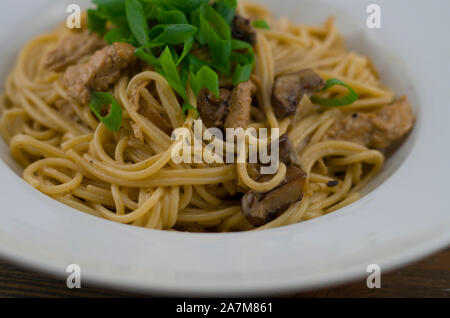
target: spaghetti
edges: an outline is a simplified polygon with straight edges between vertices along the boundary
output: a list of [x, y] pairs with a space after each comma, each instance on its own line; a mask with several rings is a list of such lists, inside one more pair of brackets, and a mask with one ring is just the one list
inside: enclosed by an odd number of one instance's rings
[[[63, 74], [48, 71], [44, 65], [44, 57], [69, 31], [61, 27], [50, 33], [39, 36], [26, 45], [7, 81], [5, 93], [2, 97], [0, 130], [15, 160], [24, 167], [23, 178], [41, 192], [75, 209], [116, 222], [154, 229], [196, 231], [244, 231], [256, 228], [243, 217], [239, 201], [221, 199], [211, 188], [220, 188], [232, 196], [244, 189], [273, 189], [283, 180], [286, 170], [283, 166], [275, 177], [264, 184], [250, 177], [246, 164], [174, 164], [171, 160], [171, 150], [176, 143], [157, 125], [136, 110], [135, 94], [162, 113], [173, 129], [180, 127], [192, 128], [195, 118], [193, 112], [183, 119], [182, 106], [174, 91], [163, 76], [153, 70], [125, 71], [110, 92], [123, 108], [123, 122], [121, 131], [112, 132], [99, 122], [88, 107], [73, 100], [62, 83]], [[369, 110], [394, 102], [394, 93], [381, 84], [369, 58], [348, 50], [332, 18], [322, 26], [298, 25], [286, 19], [275, 19], [268, 10], [259, 5], [241, 1], [238, 6], [238, 14], [256, 20], [265, 19], [272, 28], [257, 30], [256, 63], [251, 79], [257, 85], [257, 105], [253, 105], [251, 127], [280, 128], [281, 134], [288, 133], [296, 148], [307, 176], [306, 191], [302, 200], [293, 204], [279, 217], [257, 229], [266, 229], [300, 222], [321, 216], [353, 203], [360, 198], [359, 192], [383, 168], [384, 156], [382, 152], [349, 141], [326, 139], [325, 135], [342, 113]], [[271, 96], [276, 76], [311, 68], [324, 79], [337, 78], [350, 85], [361, 97], [352, 105], [332, 109], [315, 105], [307, 98], [302, 99], [296, 116], [281, 120], [275, 117]], [[67, 100], [72, 117], [67, 115], [54, 104], [59, 100]], [[333, 87], [324, 94], [334, 96], [346, 92], [340, 87]], [[197, 107], [197, 99], [192, 90], [188, 89], [189, 104]]]

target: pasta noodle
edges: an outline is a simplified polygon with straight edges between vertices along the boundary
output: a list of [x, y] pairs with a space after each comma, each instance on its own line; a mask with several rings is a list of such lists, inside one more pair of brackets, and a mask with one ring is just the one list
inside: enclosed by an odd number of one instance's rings
[[[184, 119], [178, 98], [164, 77], [150, 70], [137, 73], [125, 72], [110, 91], [124, 109], [123, 128], [114, 134], [97, 121], [88, 108], [71, 99], [61, 82], [62, 74], [49, 72], [43, 65], [43, 58], [67, 32], [63, 27], [51, 33], [39, 36], [26, 45], [7, 81], [5, 93], [2, 97], [0, 130], [15, 160], [24, 167], [23, 178], [36, 189], [75, 209], [116, 222], [154, 229], [197, 231], [242, 231], [256, 229], [243, 217], [239, 201], [226, 201], [216, 196], [211, 190], [211, 185], [225, 189], [232, 196], [243, 188], [263, 192], [274, 188], [282, 182], [287, 168], [283, 164], [274, 178], [266, 182], [255, 181], [248, 173], [248, 164], [174, 164], [171, 160], [171, 151], [178, 141], [174, 141], [154, 123], [137, 111], [132, 96], [135, 91], [152, 107], [161, 112], [173, 128], [184, 127], [192, 129], [194, 121], [193, 113]], [[384, 155], [379, 151], [346, 141], [324, 139], [325, 132], [332, 126], [340, 112], [369, 109], [394, 102], [394, 93], [381, 84], [368, 58], [346, 49], [333, 19], [329, 19], [323, 26], [297, 25], [286, 19], [275, 19], [265, 8], [255, 4], [239, 1], [238, 14], [254, 19], [265, 19], [271, 26], [270, 30], [257, 29], [256, 66], [251, 79], [257, 86], [257, 105], [252, 108], [252, 127], [280, 128], [282, 133], [287, 132], [298, 150], [303, 167], [308, 176], [304, 199], [290, 206], [285, 213], [258, 229], [265, 229], [297, 223], [327, 214], [354, 202], [360, 198], [359, 192], [383, 167]], [[303, 99], [299, 108], [303, 111], [299, 116], [281, 121], [275, 116], [271, 100], [272, 88], [278, 75], [310, 68], [326, 79], [336, 78], [347, 82], [361, 96], [357, 102], [338, 110], [314, 107], [308, 99]], [[56, 108], [55, 101], [60, 99], [68, 101], [76, 117], [70, 118]], [[197, 101], [193, 92], [189, 91], [190, 103], [196, 107]], [[333, 87], [328, 94], [340, 94], [343, 88]], [[331, 187], [326, 183], [339, 179], [339, 185]]]

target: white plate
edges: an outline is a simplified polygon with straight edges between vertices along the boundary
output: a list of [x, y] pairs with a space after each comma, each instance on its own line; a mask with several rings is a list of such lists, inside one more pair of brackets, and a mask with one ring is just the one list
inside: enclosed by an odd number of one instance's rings
[[[272, 7], [276, 13], [296, 20], [318, 24], [331, 14], [335, 14], [350, 47], [373, 57], [385, 82], [393, 86], [399, 94], [408, 94], [418, 113], [417, 126], [408, 141], [388, 163], [384, 173], [370, 186], [374, 190], [355, 204], [330, 215], [296, 225], [261, 232], [226, 234], [196, 234], [153, 231], [114, 223], [89, 216], [65, 206], [41, 194], [18, 177], [9, 166], [14, 167], [5, 144], [1, 142], [0, 183], [1, 219], [0, 224], [0, 254], [38, 269], [63, 277], [67, 265], [73, 263], [81, 265], [83, 280], [121, 288], [165, 294], [194, 295], [227, 295], [277, 293], [328, 286], [363, 277], [369, 264], [379, 264], [384, 272], [418, 259], [450, 244], [450, 214], [449, 207], [450, 171], [448, 167], [450, 131], [448, 127], [450, 115], [450, 91], [446, 85], [450, 71], [450, 42], [445, 40], [450, 24], [447, 14], [450, 10], [450, 2], [442, 0], [418, 1], [378, 1], [382, 10], [382, 29], [370, 31], [366, 26], [366, 7], [373, 1], [359, 0], [262, 1]], [[63, 20], [65, 16], [65, 1], [32, 0], [3, 0], [0, 15], [0, 35], [1, 45], [0, 76], [3, 80], [11, 68], [19, 49], [27, 40]]]

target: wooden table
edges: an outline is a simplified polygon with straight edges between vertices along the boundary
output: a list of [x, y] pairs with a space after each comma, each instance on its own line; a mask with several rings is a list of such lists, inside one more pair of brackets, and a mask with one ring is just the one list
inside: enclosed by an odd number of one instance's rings
[[[358, 282], [342, 287], [294, 295], [286, 295], [286, 297], [302, 298], [307, 297], [441, 297], [450, 298], [450, 248], [418, 263], [382, 276], [382, 288], [375, 290], [368, 289], [365, 282]], [[84, 287], [79, 290], [69, 290], [66, 286], [65, 281], [52, 279], [44, 275], [34, 273], [20, 268], [7, 261], [0, 260], [0, 297], [134, 297], [138, 295], [103, 289], [94, 286]]]

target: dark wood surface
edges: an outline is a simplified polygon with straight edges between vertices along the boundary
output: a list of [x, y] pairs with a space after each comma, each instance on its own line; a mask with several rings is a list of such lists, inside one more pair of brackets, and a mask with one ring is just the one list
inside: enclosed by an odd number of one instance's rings
[[[367, 288], [365, 281], [354, 283], [341, 287], [294, 295], [284, 295], [290, 298], [317, 297], [321, 298], [326, 297], [439, 297], [450, 298], [450, 248], [427, 259], [391, 273], [382, 275], [381, 283], [383, 288], [372, 290]], [[4, 260], [0, 260], [0, 297], [100, 297], [104, 298], [111, 297], [128, 297], [145, 296], [104, 289], [93, 286], [84, 286], [78, 290], [71, 290], [66, 287], [65, 281], [53, 279], [41, 274], [34, 273], [23, 269]]]

